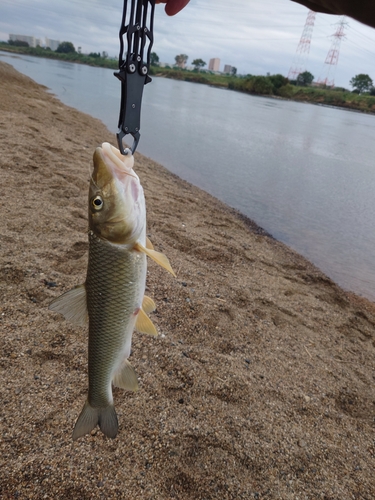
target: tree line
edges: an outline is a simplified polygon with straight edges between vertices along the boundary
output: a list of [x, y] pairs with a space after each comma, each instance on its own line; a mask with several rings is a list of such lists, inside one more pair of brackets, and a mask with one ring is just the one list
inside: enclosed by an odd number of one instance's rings
[[[231, 84], [231, 88], [246, 91], [251, 91], [262, 94], [275, 94], [279, 88], [288, 84], [300, 86], [308, 86], [312, 84], [314, 80], [314, 75], [308, 71], [304, 71], [297, 76], [296, 80], [290, 81], [281, 75], [265, 76], [257, 76], [247, 75], [244, 81]], [[368, 74], [357, 74], [349, 82], [354, 92], [359, 94], [368, 93], [375, 96], [375, 89], [373, 85], [373, 81]], [[185, 69], [189, 55], [183, 54], [179, 54], [175, 56], [175, 66], [181, 69]], [[208, 64], [200, 58], [191, 61], [195, 71], [198, 71]], [[153, 51], [150, 60], [152, 66], [159, 66], [159, 56]], [[230, 75], [234, 76], [237, 74], [237, 68], [232, 67]]]
[[[179, 54], [175, 56], [175, 66], [181, 69], [185, 69], [188, 59], [188, 55], [184, 54]], [[199, 71], [204, 68], [207, 64], [203, 59], [197, 58], [192, 61], [192, 65], [195, 71]], [[151, 65], [155, 66], [159, 66], [159, 56], [153, 51], [150, 56], [150, 61]], [[231, 67], [231, 74], [235, 76], [237, 72], [237, 68]]]
[[[363, 97], [370, 96], [375, 96], [375, 89], [371, 77], [367, 74], [357, 74], [349, 81], [354, 91], [350, 92], [343, 88], [325, 89], [321, 87], [311, 87], [315, 77], [309, 71], [301, 72], [293, 82], [289, 80], [281, 74], [261, 76], [257, 75], [237, 75], [237, 69], [233, 67], [230, 75], [218, 75], [207, 72], [199, 72], [207, 63], [199, 58], [192, 61], [194, 71], [185, 70], [188, 57], [185, 53], [176, 55], [174, 68], [159, 68], [159, 56], [153, 51], [150, 58], [151, 65], [150, 74], [157, 74], [161, 72], [168, 77], [172, 78], [224, 87], [235, 90], [262, 95], [274, 95], [286, 98], [316, 101], [334, 105], [341, 105], [375, 112], [375, 98], [359, 101], [348, 96], [353, 93]], [[56, 51], [41, 47], [33, 48], [28, 46], [27, 42], [9, 40], [8, 43], [0, 42], [3, 47], [7, 45], [12, 46], [22, 52], [44, 57], [57, 57], [74, 62], [117, 69], [118, 62], [114, 59], [110, 59], [107, 52], [92, 52], [87, 55], [81, 54], [78, 47], [78, 53], [72, 42], [65, 41], [60, 43]], [[306, 89], [302, 93], [297, 89]]]

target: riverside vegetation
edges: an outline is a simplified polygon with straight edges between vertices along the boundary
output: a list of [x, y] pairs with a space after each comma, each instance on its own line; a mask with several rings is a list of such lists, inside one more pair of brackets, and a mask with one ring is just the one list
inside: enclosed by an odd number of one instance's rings
[[[359, 94], [340, 87], [331, 88], [319, 87], [308, 85], [299, 86], [291, 83], [287, 78], [280, 74], [263, 76], [249, 74], [244, 76], [219, 74], [198, 70], [190, 70], [173, 67], [162, 67], [155, 65], [151, 65], [150, 70], [151, 75], [220, 87], [252, 94], [293, 100], [346, 108], [375, 114], [375, 96], [368, 94]], [[35, 48], [22, 46], [15, 46], [5, 42], [0, 42], [0, 50], [19, 53], [46, 58], [50, 58], [118, 70], [118, 63], [117, 59], [108, 58], [106, 53], [92, 53], [87, 55], [76, 52], [61, 53], [40, 47]]]

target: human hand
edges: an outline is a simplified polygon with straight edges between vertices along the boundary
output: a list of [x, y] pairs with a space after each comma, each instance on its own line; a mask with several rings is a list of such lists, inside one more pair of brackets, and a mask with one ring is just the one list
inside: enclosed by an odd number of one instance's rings
[[166, 4], [165, 9], [165, 13], [166, 11], [167, 15], [172, 16], [176, 14], [180, 11], [188, 4], [190, 0], [156, 0], [156, 3], [164, 3]]

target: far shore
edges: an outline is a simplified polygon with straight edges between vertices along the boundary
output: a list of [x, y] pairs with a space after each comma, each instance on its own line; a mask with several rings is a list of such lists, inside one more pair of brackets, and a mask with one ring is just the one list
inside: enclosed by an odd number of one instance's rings
[[[328, 88], [312, 86], [296, 86], [289, 83], [288, 79], [280, 75], [263, 76], [247, 75], [236, 76], [222, 74], [218, 75], [206, 71], [186, 70], [173, 67], [162, 68], [158, 66], [150, 66], [150, 75], [186, 81], [193, 83], [199, 83], [228, 89], [262, 97], [275, 98], [321, 105], [354, 111], [358, 111], [369, 114], [375, 114], [375, 96], [365, 94], [361, 95], [341, 88]], [[60, 54], [53, 51], [40, 48], [20, 47], [10, 46], [6, 43], [0, 41], [0, 51], [58, 60], [74, 63], [106, 68], [118, 71], [118, 61], [112, 58], [94, 57], [77, 53]], [[272, 79], [274, 84], [269, 83]]]

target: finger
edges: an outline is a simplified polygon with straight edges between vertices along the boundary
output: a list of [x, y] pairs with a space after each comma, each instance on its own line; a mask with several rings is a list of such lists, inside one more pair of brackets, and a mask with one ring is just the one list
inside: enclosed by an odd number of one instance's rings
[[167, 15], [172, 16], [176, 14], [182, 10], [189, 2], [191, 0], [169, 0], [165, 8], [165, 13], [166, 11]]

